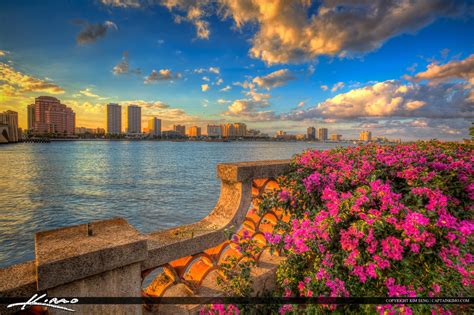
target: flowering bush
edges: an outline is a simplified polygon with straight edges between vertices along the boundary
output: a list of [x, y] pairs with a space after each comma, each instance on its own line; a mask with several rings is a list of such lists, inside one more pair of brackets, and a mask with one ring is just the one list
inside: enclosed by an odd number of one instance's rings
[[[322, 151], [307, 151], [293, 158], [289, 175], [280, 179], [280, 190], [266, 195], [260, 205], [260, 215], [275, 209], [281, 209], [290, 219], [278, 223], [273, 234], [265, 235], [271, 250], [279, 250], [288, 259], [278, 268], [277, 281], [282, 296], [333, 297], [400, 297], [473, 296], [473, 246], [474, 152], [472, 146], [451, 143], [419, 142], [418, 143], [393, 146], [370, 145]], [[325, 306], [317, 305], [306, 308], [312, 312], [316, 309], [374, 312], [378, 310], [382, 314], [421, 312], [448, 313], [460, 306], [439, 305]], [[303, 310], [286, 304], [279, 310], [283, 313], [294, 311], [299, 313]]]

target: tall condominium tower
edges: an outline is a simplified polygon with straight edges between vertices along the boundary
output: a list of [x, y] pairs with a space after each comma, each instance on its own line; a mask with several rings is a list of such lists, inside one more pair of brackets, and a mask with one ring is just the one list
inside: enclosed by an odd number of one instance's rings
[[201, 127], [195, 126], [191, 126], [189, 129], [189, 136], [192, 137], [200, 137], [201, 135]]
[[141, 133], [141, 107], [140, 107], [136, 105], [129, 105], [127, 109], [127, 115], [128, 121], [127, 119], [128, 129], [128, 133]]
[[[75, 131], [75, 114], [73, 110], [65, 105], [60, 103], [60, 100], [49, 96], [40, 96], [35, 99], [34, 110], [34, 122], [31, 121], [33, 133], [36, 134], [44, 134], [48, 133], [64, 135], [73, 135]], [[28, 113], [32, 113], [32, 109], [30, 109], [31, 104], [28, 108]]]
[[308, 127], [307, 130], [306, 138], [309, 140], [315, 140], [316, 138], [316, 129], [313, 127]]
[[245, 123], [234, 123], [235, 135], [237, 137], [245, 137], [247, 133], [247, 127]]
[[122, 121], [121, 106], [117, 104], [111, 103], [110, 102], [107, 106], [107, 133], [110, 134], [120, 134], [122, 130]]
[[159, 119], [155, 117], [154, 117], [148, 121], [148, 125], [149, 133], [153, 136], [161, 136], [161, 119]]
[[320, 141], [324, 141], [328, 140], [328, 129], [326, 128], [319, 128], [318, 131], [318, 138]]
[[29, 131], [32, 131], [34, 129], [35, 115], [35, 104], [30, 104], [32, 105], [28, 105], [27, 110], [27, 127]]

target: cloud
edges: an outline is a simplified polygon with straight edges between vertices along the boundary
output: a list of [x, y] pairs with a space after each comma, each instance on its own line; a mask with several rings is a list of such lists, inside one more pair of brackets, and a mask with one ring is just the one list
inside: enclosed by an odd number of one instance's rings
[[144, 82], [145, 84], [149, 84], [160, 81], [168, 81], [181, 78], [181, 73], [173, 74], [171, 70], [167, 69], [162, 69], [158, 71], [156, 70], [152, 70], [151, 74], [145, 78]]
[[53, 83], [19, 72], [9, 65], [4, 63], [0, 63], [0, 82], [4, 82], [4, 85], [2, 87], [2, 91], [7, 92], [11, 95], [20, 93], [31, 92], [40, 92], [54, 94], [61, 94], [65, 93], [64, 89]]
[[143, 1], [139, 0], [101, 0], [101, 3], [105, 5], [116, 7], [125, 8], [139, 8], [143, 5]]
[[228, 85], [223, 88], [219, 90], [221, 91], [224, 92], [230, 91], [228, 90], [231, 90], [231, 86]]
[[112, 72], [113, 74], [118, 76], [119, 75], [130, 74], [135, 74], [140, 75], [142, 71], [138, 68], [134, 69], [130, 69], [129, 65], [129, 61], [128, 57], [129, 55], [127, 51], [126, 50], [123, 54], [122, 60], [115, 66], [113, 67]]
[[332, 92], [336, 92], [337, 90], [341, 89], [346, 85], [342, 82], [337, 82], [339, 83], [334, 84], [331, 90]]
[[276, 119], [275, 113], [271, 110], [262, 110], [269, 106], [268, 102], [264, 101], [258, 101], [251, 99], [240, 99], [236, 100], [229, 106], [227, 111], [222, 114], [226, 116], [236, 117], [250, 121], [271, 121]]
[[300, 120], [318, 118], [333, 118], [352, 119], [364, 117], [413, 117], [436, 118], [474, 118], [473, 104], [463, 84], [457, 84], [447, 83], [436, 86], [409, 83], [405, 84], [396, 80], [388, 80], [342, 93], [328, 99], [307, 110], [294, 111], [283, 115], [283, 119], [294, 120]]
[[301, 101], [297, 104], [297, 108], [301, 108], [305, 106], [305, 101]]
[[[250, 56], [262, 60], [269, 65], [277, 64], [296, 63], [312, 60], [321, 55], [344, 57], [364, 53], [378, 49], [389, 39], [404, 33], [412, 33], [430, 24], [439, 17], [453, 17], [469, 11], [463, 1], [429, 0], [401, 0], [397, 1], [375, 0], [348, 1], [344, 0], [321, 0], [316, 7], [312, 1], [258, 0], [162, 0], [160, 3], [173, 13], [179, 12], [175, 16], [175, 22], [180, 23], [186, 21], [195, 25], [198, 39], [208, 39], [210, 35], [209, 23], [205, 20], [214, 13], [223, 19], [231, 19], [239, 30], [248, 24], [256, 26], [256, 31], [251, 40]], [[112, 0], [103, 0], [102, 3], [117, 7], [129, 7], [134, 8], [157, 3], [154, 1]]]
[[104, 23], [90, 24], [86, 22], [79, 22], [84, 25], [84, 27], [77, 36], [76, 41], [80, 45], [87, 44], [94, 42], [99, 39], [104, 37], [109, 29], [113, 29], [118, 30], [117, 25], [111, 21], [105, 21]]
[[260, 76], [255, 77], [252, 82], [253, 82], [259, 86], [268, 90], [272, 88], [273, 88], [285, 85], [290, 81], [295, 79], [295, 78], [291, 72], [287, 69], [282, 69], [277, 71], [276, 71], [269, 74], [265, 76], [260, 77]]
[[215, 82], [214, 84], [218, 86], [222, 84], [224, 81], [222, 78], [218, 78]]
[[9, 52], [8, 51], [0, 50], [0, 57], [6, 56]]
[[208, 15], [208, 11], [207, 6], [209, 5], [209, 1], [205, 0], [162, 0], [161, 4], [167, 8], [170, 12], [174, 12], [178, 11], [184, 13], [184, 15], [175, 15], [175, 22], [178, 23], [185, 21], [192, 23], [195, 26], [197, 38], [202, 39], [208, 39], [210, 35], [209, 23], [203, 19]]
[[218, 98], [217, 103], [223, 105], [221, 104], [226, 104], [231, 102], [231, 101], [223, 99], [219, 99]]
[[80, 92], [79, 93], [85, 96], [95, 98], [102, 98], [99, 95], [95, 94], [88, 88], [87, 88], [83, 90], [78, 91]]
[[202, 74], [203, 73], [207, 73], [220, 74], [220, 68], [218, 67], [212, 67], [212, 66], [208, 68], [200, 68], [194, 69], [194, 73]]
[[167, 109], [171, 106], [159, 100], [155, 101], [135, 100], [131, 100], [129, 101], [123, 101], [119, 103], [126, 106], [131, 105], [137, 105], [146, 109], [155, 110]]
[[320, 55], [338, 56], [343, 57], [355, 53], [363, 53], [377, 49], [387, 40], [402, 33], [410, 33], [418, 30], [433, 22], [438, 16], [452, 16], [462, 13], [464, 5], [458, 1], [432, 0], [415, 0], [387, 1], [383, 0], [361, 1], [323, 0], [316, 11], [311, 1], [275, 1], [267, 0], [253, 1], [249, 0], [245, 1], [222, 0], [221, 10], [223, 17], [232, 19], [236, 27], [240, 28], [247, 24], [256, 24], [259, 28], [252, 40], [252, 46], [249, 53], [252, 57], [261, 59], [269, 65], [276, 64], [300, 62], [313, 59]]
[[320, 88], [324, 91], [326, 91], [330, 88], [326, 85], [321, 85]]
[[201, 86], [201, 90], [204, 92], [208, 91], [210, 88], [209, 84], [202, 84]]
[[472, 54], [464, 60], [456, 61], [451, 61], [444, 65], [440, 65], [433, 63], [427, 66], [427, 71], [417, 73], [413, 78], [413, 80], [418, 82], [422, 80], [429, 80], [431, 83], [436, 84], [443, 82], [449, 81], [455, 79], [459, 79], [467, 81], [474, 85], [474, 54]]
[[209, 77], [205, 76], [201, 78], [203, 79], [201, 80], [203, 80], [207, 82], [211, 81], [210, 80]]

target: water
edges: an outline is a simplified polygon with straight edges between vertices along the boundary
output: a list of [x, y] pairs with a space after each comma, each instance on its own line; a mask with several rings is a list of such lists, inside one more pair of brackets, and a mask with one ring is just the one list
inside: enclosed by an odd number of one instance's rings
[[28, 260], [34, 259], [34, 232], [85, 223], [95, 220], [122, 217], [142, 232], [150, 232], [197, 221], [207, 215], [218, 199], [220, 184], [216, 176], [216, 163], [273, 159], [285, 159], [310, 147], [321, 149], [333, 148], [337, 145], [300, 142], [243, 142], [215, 143], [202, 142], [100, 141], [75, 141], [44, 144], [20, 144], [0, 146], [0, 267]]

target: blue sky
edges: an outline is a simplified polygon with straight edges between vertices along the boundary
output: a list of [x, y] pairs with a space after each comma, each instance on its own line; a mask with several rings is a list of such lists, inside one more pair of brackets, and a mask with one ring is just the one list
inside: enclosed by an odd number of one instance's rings
[[418, 0], [409, 5], [405, 0], [392, 4], [386, 1], [361, 1], [361, 6], [350, 6], [341, 1], [319, 1], [307, 6], [298, 2], [275, 2], [245, 0], [233, 2], [222, 0], [212, 1], [93, 0], [89, 1], [2, 1], [0, 8], [0, 110], [12, 109], [19, 112], [21, 125], [26, 128], [26, 108], [38, 95], [54, 95], [77, 112], [77, 126], [101, 127], [105, 125], [104, 105], [115, 101], [124, 105], [136, 103], [144, 107], [144, 121], [152, 116], [162, 117], [165, 129], [175, 123], [204, 125], [226, 121], [240, 121], [270, 133], [282, 129], [296, 133], [303, 132], [307, 126], [326, 127], [349, 138], [356, 137], [360, 130], [369, 129], [376, 135], [407, 139], [422, 138], [461, 139], [466, 136], [473, 117], [474, 52], [472, 6], [461, 1]]

